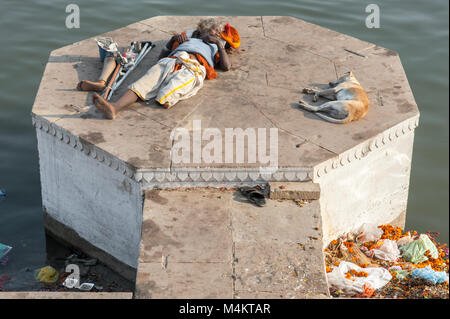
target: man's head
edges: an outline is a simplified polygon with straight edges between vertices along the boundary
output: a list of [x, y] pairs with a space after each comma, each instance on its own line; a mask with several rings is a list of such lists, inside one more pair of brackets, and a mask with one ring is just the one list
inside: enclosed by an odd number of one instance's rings
[[219, 37], [220, 39], [220, 33], [222, 30], [222, 25], [217, 19], [213, 18], [207, 18], [209, 19], [204, 19], [202, 20], [198, 23], [196, 31], [201, 35], [206, 35], [208, 34], [212, 36]]
[[[221, 33], [223, 30], [223, 25], [218, 19], [214, 18], [208, 18], [202, 20], [198, 23], [197, 27], [193, 34], [193, 37], [200, 38], [204, 37], [205, 36], [210, 36], [214, 37], [218, 39], [221, 39]], [[227, 53], [233, 53], [233, 49], [227, 41], [225, 44], [225, 48], [227, 51]]]

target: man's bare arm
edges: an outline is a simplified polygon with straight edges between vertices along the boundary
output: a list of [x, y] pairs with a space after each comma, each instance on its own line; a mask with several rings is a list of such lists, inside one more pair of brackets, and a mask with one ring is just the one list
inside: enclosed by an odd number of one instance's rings
[[219, 55], [220, 59], [219, 64], [220, 68], [224, 71], [229, 71], [231, 68], [231, 62], [227, 53], [223, 45], [219, 42], [217, 44], [219, 51]]
[[172, 50], [172, 47], [175, 41], [176, 41], [180, 44], [189, 40], [185, 33], [180, 33], [182, 34], [177, 34], [171, 37], [171, 38], [166, 45], [162, 50], [160, 56], [157, 58], [160, 59], [164, 58], [168, 56]]
[[231, 68], [231, 62], [227, 53], [224, 47], [220, 41], [219, 38], [208, 35], [203, 37], [202, 38], [203, 41], [209, 43], [213, 43], [217, 45], [220, 59], [219, 62], [219, 67], [224, 71], [229, 71]]

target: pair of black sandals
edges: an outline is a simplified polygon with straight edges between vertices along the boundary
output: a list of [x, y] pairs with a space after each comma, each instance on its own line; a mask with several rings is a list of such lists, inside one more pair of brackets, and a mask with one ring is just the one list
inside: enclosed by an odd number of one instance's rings
[[244, 186], [246, 187], [242, 187], [238, 188], [238, 189], [242, 195], [248, 199], [249, 201], [257, 206], [261, 207], [266, 205], [265, 194], [265, 193], [264, 189], [259, 186], [251, 187], [250, 187]]

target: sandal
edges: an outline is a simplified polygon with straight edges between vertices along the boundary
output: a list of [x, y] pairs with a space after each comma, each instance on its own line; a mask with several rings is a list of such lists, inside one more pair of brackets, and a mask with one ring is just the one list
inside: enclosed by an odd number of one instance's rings
[[251, 202], [256, 205], [260, 207], [265, 206], [266, 202], [264, 193], [263, 193], [259, 187], [240, 187], [239, 190], [243, 196], [244, 196]]

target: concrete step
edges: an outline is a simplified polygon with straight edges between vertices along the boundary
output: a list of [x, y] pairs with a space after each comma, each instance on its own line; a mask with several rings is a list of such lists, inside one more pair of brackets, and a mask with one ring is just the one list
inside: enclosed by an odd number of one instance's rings
[[320, 198], [320, 186], [318, 183], [306, 182], [269, 182], [269, 190], [270, 188], [269, 197], [276, 200], [279, 199], [285, 200], [287, 199], [296, 200], [316, 200]]
[[147, 191], [144, 206], [142, 234], [135, 298], [310, 298], [329, 297], [322, 251], [322, 234], [319, 201], [312, 201], [301, 207], [293, 201], [268, 200], [265, 207], [257, 207], [250, 203], [238, 191], [224, 191], [208, 188], [193, 188], [195, 189], [155, 190]]

